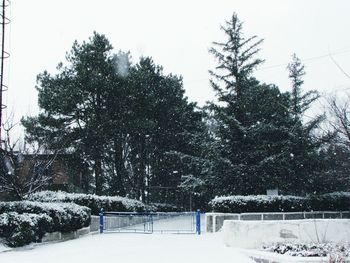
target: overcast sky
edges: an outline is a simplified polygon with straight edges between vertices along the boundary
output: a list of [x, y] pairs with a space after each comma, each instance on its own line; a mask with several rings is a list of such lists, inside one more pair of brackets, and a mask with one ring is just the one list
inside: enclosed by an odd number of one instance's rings
[[46, 69], [53, 73], [58, 62], [64, 62], [66, 51], [69, 51], [74, 40], [84, 41], [95, 31], [105, 34], [116, 50], [131, 51], [134, 63], [141, 56], [152, 56], [156, 63], [163, 66], [166, 73], [174, 73], [183, 76], [186, 93], [190, 101], [195, 101], [202, 105], [208, 100], [212, 100], [214, 95], [208, 81], [209, 77], [208, 70], [215, 68], [215, 63], [208, 51], [212, 41], [219, 41], [223, 39], [223, 34], [219, 28], [235, 11], [244, 23], [244, 31], [247, 36], [257, 35], [265, 40], [260, 55], [266, 61], [256, 73], [256, 77], [264, 82], [277, 84], [283, 92], [290, 88], [286, 68], [294, 51], [306, 65], [305, 90], [316, 89], [323, 93], [329, 92], [340, 92], [350, 88], [350, 80], [337, 67], [328, 55], [330, 51], [337, 63], [350, 75], [350, 0], [219, 0], [211, 1], [179, 0], [175, 1], [159, 0], [138, 1], [134, 0], [12, 0], [8, 10], [11, 21], [7, 31], [7, 49], [12, 57], [7, 61], [6, 82], [10, 87], [4, 99], [9, 111], [15, 112], [17, 118], [23, 115], [37, 114], [37, 95], [35, 90], [36, 76]]

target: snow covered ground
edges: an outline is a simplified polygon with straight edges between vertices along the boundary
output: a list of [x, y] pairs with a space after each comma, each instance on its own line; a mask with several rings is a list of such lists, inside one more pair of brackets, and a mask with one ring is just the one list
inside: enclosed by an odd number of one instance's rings
[[[105, 228], [107, 231], [124, 232], [148, 232], [173, 233], [194, 233], [196, 230], [195, 214], [190, 212], [180, 214], [174, 213], [158, 213], [152, 217], [152, 221], [148, 216], [141, 215], [141, 216], [124, 217], [112, 216], [105, 216]], [[205, 217], [203, 213], [201, 216], [201, 229], [205, 229]], [[92, 223], [95, 225], [92, 229], [98, 229], [99, 223], [99, 218]]]
[[233, 248], [229, 248], [224, 246], [221, 233], [197, 235], [189, 234], [135, 234], [115, 233], [90, 235], [79, 239], [58, 243], [36, 246], [32, 249], [22, 250], [16, 250], [0, 253], [0, 262], [23, 263], [21, 262], [32, 263], [57, 263], [82, 262], [86, 263], [107, 262], [124, 262], [122, 263], [134, 262], [154, 263], [161, 262], [173, 263], [199, 262], [203, 263], [222, 262], [252, 263], [253, 261], [241, 254]]
[[4, 251], [8, 250], [10, 249], [6, 247], [0, 243], [0, 253]]

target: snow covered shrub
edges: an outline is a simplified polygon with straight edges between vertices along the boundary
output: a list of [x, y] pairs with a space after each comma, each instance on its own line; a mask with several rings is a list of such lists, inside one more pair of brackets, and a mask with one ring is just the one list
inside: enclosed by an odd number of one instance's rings
[[277, 244], [265, 245], [261, 248], [265, 251], [292, 256], [299, 257], [325, 257], [329, 256], [329, 263], [349, 263], [350, 251], [350, 247], [348, 243], [341, 244], [329, 243], [275, 243]]
[[52, 225], [52, 219], [50, 216], [43, 214], [38, 215], [29, 213], [19, 214], [15, 212], [11, 212], [7, 213], [0, 213], [0, 237], [4, 240], [6, 245], [13, 247], [23, 246], [32, 242], [36, 242], [40, 241], [42, 237], [48, 229], [50, 229]]
[[17, 202], [0, 202], [0, 213], [12, 212], [16, 212], [20, 214], [23, 214], [27, 213], [40, 215], [45, 214], [52, 218], [52, 222], [49, 226], [45, 226], [45, 232], [53, 232], [57, 231], [64, 232], [70, 232], [90, 225], [91, 217], [89, 208], [80, 206], [75, 204], [67, 203], [44, 203], [28, 201], [19, 201]]
[[148, 210], [154, 212], [178, 212], [181, 210], [176, 206], [171, 204], [161, 203], [151, 203], [148, 207], [147, 211]]
[[294, 196], [274, 196], [260, 195], [242, 196], [236, 195], [238, 196], [229, 196], [217, 197], [210, 201], [209, 205], [214, 212], [232, 213], [261, 212], [286, 212], [303, 211], [308, 210], [309, 206], [309, 200], [306, 198]]
[[350, 208], [350, 192], [336, 192], [321, 195], [305, 197], [291, 196], [270, 196], [264, 195], [238, 196], [223, 196], [214, 198], [209, 204], [212, 210], [216, 212], [244, 213], [247, 212], [281, 212], [316, 211], [348, 211]]
[[333, 192], [335, 193], [330, 193], [317, 196], [314, 196], [310, 197], [310, 201], [312, 209], [315, 211], [346, 211], [350, 209], [350, 193], [348, 192]]
[[146, 209], [145, 205], [141, 202], [136, 200], [123, 197], [115, 196], [100, 196], [89, 194], [84, 194], [68, 193], [60, 191], [56, 192], [52, 191], [43, 191], [32, 194], [28, 199], [29, 200], [43, 202], [68, 202], [77, 204], [83, 206], [90, 207], [92, 215], [98, 215], [101, 208], [105, 211], [115, 211], [122, 212], [145, 211]]

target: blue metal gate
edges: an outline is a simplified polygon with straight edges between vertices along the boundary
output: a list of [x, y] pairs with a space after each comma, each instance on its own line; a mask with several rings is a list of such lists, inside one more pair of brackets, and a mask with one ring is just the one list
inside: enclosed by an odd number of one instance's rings
[[200, 234], [200, 211], [194, 212], [104, 212], [101, 208], [100, 217], [100, 233], [107, 232], [137, 233], [187, 233]]

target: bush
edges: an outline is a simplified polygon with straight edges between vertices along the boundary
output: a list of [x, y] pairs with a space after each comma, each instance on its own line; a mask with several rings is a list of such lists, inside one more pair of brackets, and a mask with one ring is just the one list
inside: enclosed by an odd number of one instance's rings
[[258, 212], [287, 212], [302, 211], [307, 210], [308, 206], [308, 201], [306, 198], [293, 196], [272, 196], [260, 195], [254, 196], [237, 196], [217, 197], [211, 201], [209, 204], [212, 210], [216, 212], [233, 213]]
[[350, 193], [348, 192], [333, 192], [335, 193], [322, 194], [324, 195], [310, 197], [311, 206], [314, 211], [346, 211], [350, 210]]
[[45, 203], [26, 201], [20, 201], [16, 202], [0, 202], [0, 214], [5, 213], [12, 212], [16, 212], [20, 214], [31, 214], [42, 215], [44, 214], [50, 217], [53, 220], [49, 226], [45, 226], [45, 232], [53, 232], [57, 231], [64, 232], [70, 232], [90, 225], [91, 217], [90, 209], [86, 207], [82, 207], [78, 205], [74, 204], [62, 203]]
[[293, 196], [268, 196], [264, 195], [248, 196], [229, 196], [217, 197], [209, 202], [212, 211], [216, 212], [231, 213], [265, 212], [291, 212], [314, 211], [348, 211], [350, 207], [350, 193], [344, 192], [338, 192], [336, 193], [332, 193], [316, 196], [303, 197]]
[[0, 235], [4, 240], [6, 245], [11, 247], [15, 247], [22, 246], [28, 244], [32, 242], [36, 242], [40, 241], [43, 236], [48, 228], [52, 227], [52, 219], [50, 216], [43, 214], [38, 215], [29, 213], [19, 214], [15, 212], [9, 212], [0, 214]]
[[41, 191], [34, 194], [27, 198], [29, 200], [43, 202], [66, 202], [74, 203], [78, 205], [85, 206], [90, 208], [93, 215], [98, 215], [101, 208], [102, 208], [106, 211], [131, 212], [141, 212], [146, 210], [146, 206], [141, 202], [136, 200], [123, 197], [115, 196], [100, 196], [89, 194], [82, 194], [68, 193], [60, 191], [56, 192], [52, 191]]
[[177, 206], [169, 204], [163, 203], [153, 203], [148, 206], [148, 210], [154, 212], [179, 212], [180, 210]]

